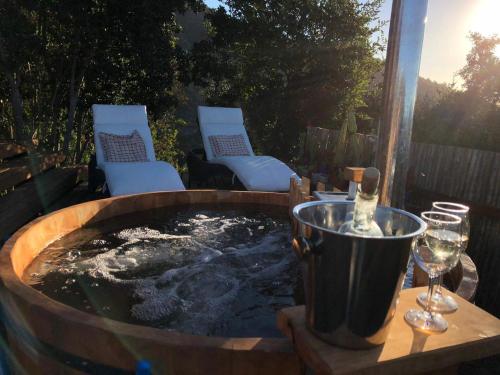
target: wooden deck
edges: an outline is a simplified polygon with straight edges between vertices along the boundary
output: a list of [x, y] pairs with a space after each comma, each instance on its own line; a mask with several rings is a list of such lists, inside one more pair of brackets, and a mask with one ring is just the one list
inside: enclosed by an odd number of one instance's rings
[[0, 145], [0, 195], [0, 243], [5, 242], [13, 232], [37, 216], [69, 205], [94, 198], [87, 193], [85, 186], [78, 187], [86, 178], [86, 168], [81, 166], [71, 167], [63, 167], [64, 156], [58, 153], [50, 153], [30, 152], [23, 146], [3, 141]]
[[0, 159], [6, 159], [25, 154], [27, 153], [27, 151], [26, 147], [11, 142], [5, 141], [0, 141]]

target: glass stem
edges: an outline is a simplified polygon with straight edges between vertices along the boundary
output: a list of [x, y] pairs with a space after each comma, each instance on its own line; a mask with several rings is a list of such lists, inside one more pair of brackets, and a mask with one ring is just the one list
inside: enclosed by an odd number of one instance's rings
[[443, 276], [442, 274], [438, 277], [438, 281], [435, 292], [436, 295], [442, 295], [442, 288], [443, 280]]
[[425, 311], [430, 314], [432, 314], [431, 305], [431, 301], [434, 294], [439, 281], [439, 276], [430, 276], [429, 274], [429, 284], [426, 301]]

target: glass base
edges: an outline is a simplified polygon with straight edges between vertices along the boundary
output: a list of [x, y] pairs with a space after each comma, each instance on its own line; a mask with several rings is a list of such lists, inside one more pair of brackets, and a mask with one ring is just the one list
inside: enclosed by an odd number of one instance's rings
[[[444, 313], [450, 313], [454, 312], [458, 309], [458, 305], [456, 301], [450, 296], [446, 296], [441, 293], [434, 293], [431, 300], [430, 305], [431, 310], [435, 312]], [[421, 306], [425, 308], [427, 301], [427, 292], [422, 292], [417, 296], [417, 301]]]
[[418, 310], [412, 309], [407, 311], [405, 315], [405, 319], [408, 324], [417, 329], [423, 331], [427, 333], [441, 333], [446, 331], [448, 327], [447, 321], [438, 313], [430, 313], [423, 310]]

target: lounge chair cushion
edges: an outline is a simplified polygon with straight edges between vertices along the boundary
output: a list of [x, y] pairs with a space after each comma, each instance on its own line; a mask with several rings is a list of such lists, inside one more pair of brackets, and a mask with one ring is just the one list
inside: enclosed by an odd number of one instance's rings
[[117, 163], [107, 162], [103, 163], [103, 169], [106, 176], [107, 183], [111, 196], [134, 194], [168, 190], [171, 191], [186, 190], [178, 173], [174, 167], [167, 163], [162, 161], [151, 161], [149, 162], [123, 163]]
[[105, 163], [104, 152], [98, 134], [100, 132], [122, 135], [130, 135], [134, 130], [138, 131], [142, 138], [146, 147], [147, 159], [151, 161], [156, 160], [151, 133], [148, 124], [147, 115], [145, 106], [137, 105], [101, 105], [95, 104], [92, 106], [94, 123], [94, 138], [96, 151], [96, 155], [98, 167], [102, 169], [102, 163]]
[[236, 135], [213, 135], [209, 136], [209, 141], [211, 146], [212, 152], [215, 157], [228, 156], [250, 156], [250, 152], [246, 146], [243, 135], [241, 133]]
[[222, 164], [226, 166], [234, 172], [247, 190], [264, 191], [289, 191], [290, 177], [296, 173], [285, 164], [276, 158], [269, 156], [232, 156], [230, 157], [221, 157], [211, 160], [212, 163]]
[[243, 135], [245, 145], [251, 156], [255, 156], [245, 128], [243, 124], [243, 116], [240, 108], [232, 108], [212, 107], [198, 106], [198, 117], [201, 134], [207, 160], [209, 161], [215, 158], [213, 154], [209, 139], [209, 136], [214, 135]]
[[144, 162], [148, 161], [144, 141], [136, 129], [129, 135], [121, 135], [99, 132], [99, 137], [104, 153], [104, 158], [106, 162]]

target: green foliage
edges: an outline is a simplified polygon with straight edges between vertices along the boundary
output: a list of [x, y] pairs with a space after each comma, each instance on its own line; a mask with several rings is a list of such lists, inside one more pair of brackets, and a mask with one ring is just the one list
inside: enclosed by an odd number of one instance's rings
[[358, 127], [358, 132], [365, 134], [376, 134], [378, 130], [378, 124], [380, 117], [381, 119], [383, 104], [382, 102], [383, 98], [383, 86], [384, 60], [376, 59], [371, 70], [375, 72], [371, 78], [370, 82], [363, 96], [363, 104], [356, 109], [356, 115]]
[[180, 159], [179, 130], [182, 126], [185, 126], [185, 120], [175, 118], [172, 114], [169, 114], [164, 117], [150, 122], [150, 125], [156, 157], [157, 159], [170, 162], [178, 171], [183, 171], [184, 165], [180, 164]]
[[356, 121], [356, 116], [353, 110], [349, 110], [347, 113], [340, 129], [335, 149], [334, 166], [338, 167], [342, 169], [346, 166], [360, 166], [361, 145], [356, 135], [358, 127]]
[[343, 166], [345, 160], [345, 156], [348, 138], [349, 126], [349, 121], [352, 116], [349, 114], [344, 120], [340, 129], [335, 149], [334, 165], [339, 166]]
[[460, 91], [450, 87], [442, 87], [437, 94], [430, 96], [424, 96], [425, 88], [429, 88], [429, 82], [419, 82], [419, 94], [416, 105], [414, 123], [414, 140], [418, 142], [443, 144], [496, 151], [500, 151], [500, 60], [493, 52], [495, 48], [500, 42], [500, 38], [494, 37], [484, 37], [474, 33], [470, 35], [474, 45], [467, 57], [467, 63], [459, 73], [464, 81], [465, 91]]
[[85, 159], [92, 144], [92, 128], [89, 108], [93, 103], [146, 104], [153, 123], [168, 126], [164, 131], [158, 128], [159, 139], [165, 140], [164, 136], [177, 137], [177, 131], [169, 131], [178, 123], [172, 116], [182, 95], [183, 86], [189, 76], [186, 53], [177, 46], [178, 27], [174, 12], [182, 12], [190, 7], [202, 8], [200, 0], [177, 0], [165, 1], [143, 0], [47, 0], [36, 2], [25, 0], [4, 0], [0, 6], [0, 109], [2, 116], [0, 123], [0, 132], [3, 136], [30, 141], [48, 150], [63, 150], [71, 160], [78, 162]]
[[[185, 100], [185, 87], [192, 81], [202, 87], [208, 105], [242, 106], [255, 150], [290, 161], [302, 146], [306, 126], [337, 128], [340, 132], [334, 163], [356, 165], [363, 151], [355, 132], [371, 133], [376, 130], [382, 107], [383, 61], [374, 57], [381, 47], [370, 39], [380, 26], [372, 27], [382, 0], [226, 0], [227, 9], [222, 7], [207, 13], [206, 24], [209, 38], [197, 44], [191, 54], [179, 47], [179, 27], [175, 15], [188, 9], [203, 10], [202, 0], [41, 0], [3, 0], [0, 4], [0, 138], [15, 138], [48, 150], [65, 152], [69, 161], [86, 162], [93, 145], [92, 123], [90, 107], [93, 103], [147, 104], [157, 156], [179, 167], [179, 130], [185, 122], [176, 117], [178, 105]], [[421, 79], [415, 108], [414, 137], [415, 141], [457, 145], [498, 151], [500, 142], [500, 62], [494, 51], [500, 39], [471, 33], [473, 46], [459, 75], [464, 80], [464, 91]], [[314, 160], [310, 155], [311, 163], [325, 164], [325, 156]]]
[[352, 0], [323, 1], [311, 0], [226, 0], [229, 11], [221, 7], [209, 14], [207, 19], [212, 38], [197, 45], [193, 53], [193, 76], [196, 83], [204, 88], [207, 101], [213, 105], [243, 106], [247, 125], [257, 149], [286, 159], [297, 153], [299, 135], [309, 125], [332, 128], [340, 125], [349, 108], [356, 108], [364, 105], [363, 96], [378, 65], [373, 55], [379, 45], [370, 41], [370, 36], [378, 29], [370, 27], [370, 21], [376, 19], [380, 4], [379, 0], [359, 2]]
[[484, 37], [477, 33], [471, 33], [469, 37], [473, 43], [473, 47], [467, 57], [467, 64], [461, 69], [459, 73], [465, 83], [465, 87], [469, 93], [485, 102], [495, 105], [500, 105], [500, 58], [494, 54], [495, 47], [500, 44], [500, 37], [496, 36], [490, 37]]

